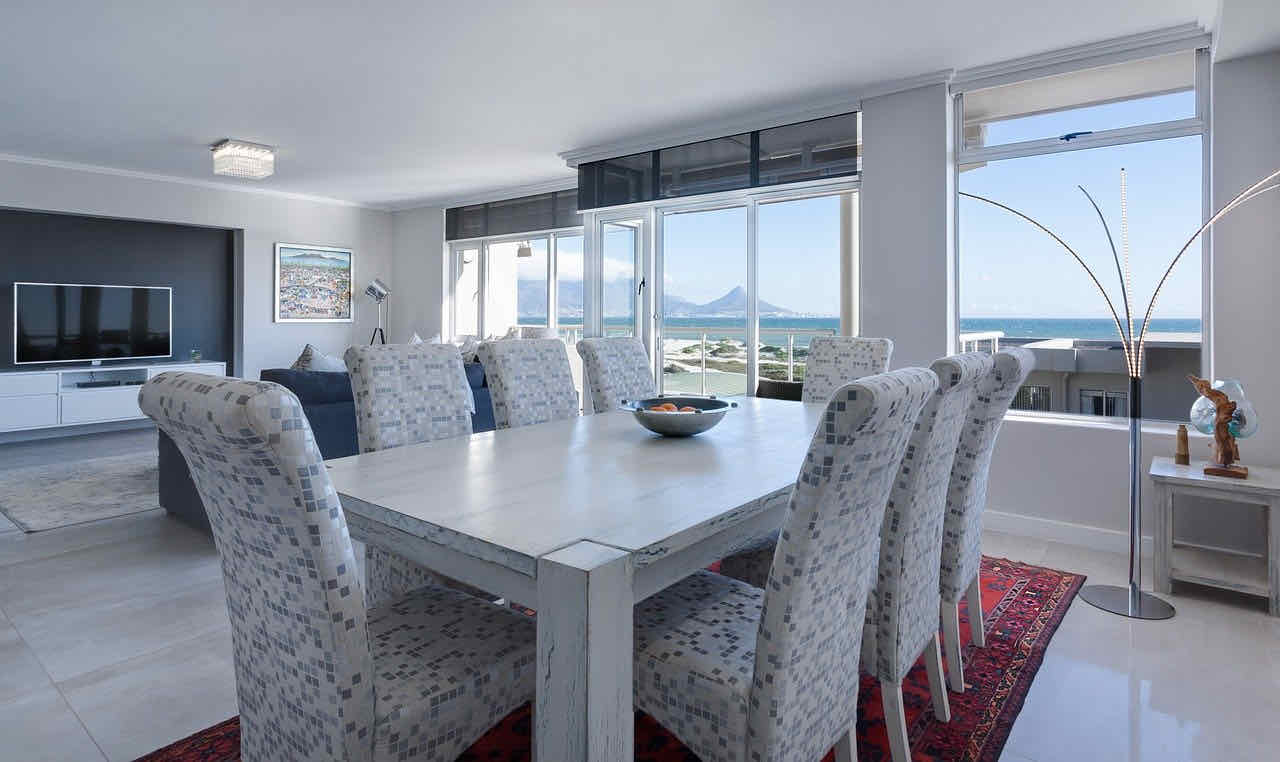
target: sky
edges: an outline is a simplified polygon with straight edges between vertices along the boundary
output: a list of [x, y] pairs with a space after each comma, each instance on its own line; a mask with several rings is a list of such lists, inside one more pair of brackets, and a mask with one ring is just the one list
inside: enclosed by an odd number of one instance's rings
[[[1005, 160], [966, 170], [960, 174], [960, 190], [995, 199], [1031, 216], [1066, 240], [1095, 272], [1122, 313], [1120, 279], [1101, 223], [1077, 184], [1089, 191], [1102, 209], [1122, 258], [1124, 253], [1121, 229], [1120, 170], [1126, 170], [1134, 308], [1142, 313], [1162, 272], [1201, 220], [1201, 137], [1189, 137]], [[975, 200], [960, 199], [959, 301], [961, 317], [1030, 317], [1099, 318], [1109, 316], [1106, 305], [1082, 268], [1042, 231], [1004, 211]], [[837, 196], [763, 205], [759, 209], [759, 295], [765, 301], [796, 312], [817, 315], [839, 315], [839, 202]], [[729, 209], [668, 215], [663, 221], [666, 293], [697, 303], [706, 303], [745, 283], [745, 209]], [[986, 144], [990, 145], [1183, 118], [1194, 114], [1194, 93], [1183, 92], [990, 124]], [[1200, 246], [1196, 243], [1181, 260], [1161, 294], [1156, 318], [1200, 317]], [[630, 231], [619, 228], [605, 232], [605, 276], [610, 280], [629, 276]], [[561, 272], [576, 278], [581, 271], [581, 245], [576, 241], [559, 249]]]

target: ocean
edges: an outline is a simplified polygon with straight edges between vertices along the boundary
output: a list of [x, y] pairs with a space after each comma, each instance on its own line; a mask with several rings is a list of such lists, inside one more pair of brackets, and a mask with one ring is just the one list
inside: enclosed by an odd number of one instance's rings
[[[960, 332], [1003, 331], [1007, 338], [1034, 338], [1117, 339], [1115, 324], [1108, 319], [1048, 318], [960, 318]], [[761, 342], [785, 347], [787, 340], [787, 331], [796, 331], [795, 346], [807, 346], [813, 333], [833, 333], [839, 330], [839, 317], [761, 317], [760, 322]], [[687, 317], [666, 319], [664, 337], [671, 339], [697, 340], [705, 332], [709, 338], [742, 338], [745, 334], [744, 321], [740, 318]], [[1201, 321], [1197, 319], [1152, 319], [1151, 331], [1157, 333], [1200, 333]], [[623, 318], [606, 318], [606, 329], [629, 327], [630, 321]], [[569, 319], [562, 319], [560, 325], [568, 329], [575, 324]]]

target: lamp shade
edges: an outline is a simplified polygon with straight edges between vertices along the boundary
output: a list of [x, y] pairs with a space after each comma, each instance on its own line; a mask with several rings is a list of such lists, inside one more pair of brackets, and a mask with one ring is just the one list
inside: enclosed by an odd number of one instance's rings
[[392, 293], [390, 288], [383, 282], [379, 279], [375, 279], [365, 288], [365, 294], [371, 298], [377, 303], [381, 303]]

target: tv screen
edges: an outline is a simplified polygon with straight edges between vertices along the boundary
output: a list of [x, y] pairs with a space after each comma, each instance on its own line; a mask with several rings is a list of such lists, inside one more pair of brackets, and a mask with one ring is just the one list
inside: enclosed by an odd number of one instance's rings
[[15, 363], [19, 364], [171, 357], [171, 289], [167, 287], [146, 287], [27, 283], [14, 283]]

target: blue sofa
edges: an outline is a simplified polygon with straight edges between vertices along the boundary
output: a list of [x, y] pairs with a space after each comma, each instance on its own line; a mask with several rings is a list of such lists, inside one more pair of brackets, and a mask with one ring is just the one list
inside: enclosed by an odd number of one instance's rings
[[[322, 456], [328, 459], [358, 454], [358, 442], [353, 394], [348, 373], [342, 372], [305, 371], [289, 369], [265, 369], [260, 374], [261, 380], [277, 383], [291, 390], [298, 398], [308, 419]], [[207, 517], [184, 460], [176, 446], [166, 434], [160, 431], [158, 444], [159, 466], [159, 504], [186, 523], [210, 532]], [[491, 431], [495, 428], [491, 398], [483, 367], [478, 363], [465, 364], [465, 371], [475, 399], [476, 411], [472, 416], [473, 432]]]

